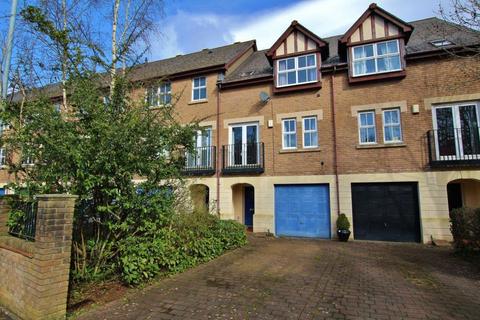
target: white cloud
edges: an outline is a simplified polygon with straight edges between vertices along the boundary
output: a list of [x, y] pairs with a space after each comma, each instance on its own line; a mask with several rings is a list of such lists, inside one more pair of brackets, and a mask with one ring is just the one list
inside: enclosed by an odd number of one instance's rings
[[157, 36], [152, 37], [150, 51], [151, 52], [150, 57], [151, 60], [155, 60], [168, 57], [172, 57], [178, 54], [182, 54], [184, 53], [180, 47], [178, 42], [178, 38], [175, 26], [172, 24], [163, 24], [167, 26], [158, 32]]
[[225, 21], [231, 22], [235, 21], [236, 17], [221, 16], [214, 14], [193, 14], [179, 10], [173, 15], [161, 22], [160, 29], [160, 33], [152, 42], [151, 53], [150, 58], [155, 59], [164, 58], [208, 48], [216, 47], [233, 42], [233, 38], [224, 25]]
[[288, 7], [268, 12], [264, 12], [258, 15], [253, 17], [242, 26], [233, 28], [231, 32], [235, 41], [242, 41], [252, 39], [257, 39], [257, 44], [259, 48], [266, 48], [270, 47], [289, 25], [291, 21], [296, 20], [313, 32], [320, 36], [332, 35], [345, 32], [348, 27], [353, 24], [368, 6], [364, 1], [340, 0], [312, 0], [298, 3]]
[[[294, 19], [313, 32], [321, 37], [335, 35], [344, 33], [360, 16], [365, 11], [372, 0], [307, 0], [292, 3], [292, 5], [274, 8], [255, 13], [226, 15], [221, 12], [210, 11], [199, 13], [193, 13], [179, 10], [162, 22], [161, 26], [167, 26], [162, 30], [162, 35], [153, 41], [151, 58], [156, 59], [170, 57], [203, 49], [217, 47], [237, 41], [256, 39], [258, 48], [262, 49], [269, 48], [285, 30]], [[434, 3], [420, 0], [380, 0], [376, 2], [380, 6], [407, 21], [427, 17], [433, 14]]]

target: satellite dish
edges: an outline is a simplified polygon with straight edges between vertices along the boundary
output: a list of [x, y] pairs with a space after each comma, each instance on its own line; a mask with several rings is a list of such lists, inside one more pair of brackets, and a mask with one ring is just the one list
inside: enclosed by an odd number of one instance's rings
[[261, 101], [264, 103], [268, 102], [270, 100], [270, 96], [265, 92], [263, 91], [261, 92], [260, 92], [259, 96]]

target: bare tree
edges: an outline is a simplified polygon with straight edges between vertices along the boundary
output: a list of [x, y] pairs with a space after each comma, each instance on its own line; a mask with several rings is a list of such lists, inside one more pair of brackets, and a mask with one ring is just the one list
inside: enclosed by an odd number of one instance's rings
[[76, 64], [71, 61], [74, 57], [74, 47], [81, 48], [78, 52], [88, 53], [90, 65], [84, 67], [99, 73], [104, 73], [104, 83], [110, 86], [110, 95], [112, 94], [119, 67], [124, 77], [128, 72], [129, 68], [137, 64], [150, 47], [150, 40], [163, 16], [163, 0], [39, 0], [38, 5], [48, 20], [57, 31], [69, 37], [68, 46], [62, 46], [60, 41], [53, 41], [43, 33], [35, 32], [35, 26], [19, 19], [20, 23], [16, 43], [16, 50], [15, 65], [17, 90], [19, 90], [19, 81], [22, 81], [22, 87], [28, 88], [35, 87], [42, 87], [50, 83], [58, 83], [58, 95], [62, 97], [63, 109], [68, 105], [67, 76], [71, 67]]
[[[446, 7], [441, 5], [439, 7], [439, 13], [443, 20], [447, 21], [447, 23], [439, 23], [436, 27], [436, 32], [441, 34], [446, 42], [442, 49], [451, 56], [465, 60], [462, 64], [458, 64], [465, 76], [473, 80], [480, 80], [480, 0], [450, 0], [450, 5]], [[451, 41], [450, 46], [448, 41]]]
[[[111, 36], [112, 42], [110, 68], [110, 94], [112, 94], [115, 84], [115, 80], [117, 69], [120, 65], [124, 76], [126, 73], [127, 65], [135, 65], [150, 47], [150, 38], [157, 26], [156, 22], [163, 16], [163, 0], [113, 0], [112, 23], [112, 32]], [[119, 38], [117, 32], [121, 27], [122, 31]]]
[[120, 0], [114, 0], [113, 14], [112, 25], [112, 41], [111, 39], [112, 46], [111, 53], [112, 53], [111, 57], [110, 76], [111, 77], [110, 84], [110, 98], [112, 98], [115, 86], [116, 74], [117, 53], [117, 35], [118, 17], [118, 13], [120, 4]]

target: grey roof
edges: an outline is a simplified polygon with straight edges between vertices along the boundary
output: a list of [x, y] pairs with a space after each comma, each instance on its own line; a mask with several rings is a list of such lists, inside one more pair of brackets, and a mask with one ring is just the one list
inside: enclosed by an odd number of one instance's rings
[[269, 50], [261, 50], [255, 52], [243, 63], [234, 71], [226, 77], [225, 82], [258, 78], [269, 76], [273, 75], [273, 69], [268, 60], [265, 53]]
[[134, 81], [162, 77], [190, 71], [218, 66], [226, 64], [253, 45], [255, 44], [255, 40], [249, 40], [251, 41], [240, 42], [220, 47], [209, 49], [204, 49], [200, 51], [157, 61], [147, 63], [136, 66], [130, 73], [131, 80]]
[[450, 23], [444, 20], [434, 17], [425, 19], [417, 20], [410, 23], [415, 27], [406, 48], [407, 54], [426, 52], [440, 49], [431, 44], [431, 41], [438, 40], [448, 40], [454, 43], [454, 45], [461, 46], [480, 45], [480, 34], [479, 32], [456, 24]]
[[[443, 50], [431, 44], [431, 41], [445, 39], [450, 41], [459, 46], [477, 45], [480, 44], [480, 33], [435, 17], [409, 22], [414, 28], [406, 48], [406, 54], [412, 54]], [[236, 70], [226, 77], [224, 81], [226, 83], [239, 81], [256, 78], [265, 77], [268, 71], [270, 75], [274, 75], [269, 61], [264, 55], [264, 51], [259, 51], [248, 59]], [[338, 53], [338, 41], [343, 35], [321, 38], [329, 43], [329, 57], [322, 63], [323, 67], [341, 64], [346, 62], [344, 57], [341, 58]]]
[[[187, 72], [192, 72], [204, 69], [223, 66], [255, 44], [255, 39], [243, 42], [238, 42], [225, 46], [209, 49], [204, 49], [200, 51], [188, 54], [180, 55], [170, 58], [146, 63], [135, 66], [129, 72], [128, 77], [133, 81], [138, 81], [164, 77]], [[60, 83], [52, 83], [30, 91], [30, 95], [41, 94], [53, 98], [61, 95], [61, 87]], [[108, 86], [108, 73], [99, 74], [102, 85]], [[21, 99], [16, 93], [12, 99], [17, 100]]]

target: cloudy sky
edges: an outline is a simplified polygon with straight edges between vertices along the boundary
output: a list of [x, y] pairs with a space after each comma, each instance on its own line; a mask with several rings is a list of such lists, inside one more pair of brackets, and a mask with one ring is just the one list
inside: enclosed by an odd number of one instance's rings
[[[165, 18], [159, 21], [159, 34], [155, 36], [150, 54], [150, 61], [223, 45], [237, 41], [256, 39], [258, 48], [262, 49], [270, 47], [273, 43], [289, 25], [292, 20], [297, 20], [316, 34], [322, 37], [344, 33], [366, 9], [373, 0], [306, 0], [302, 1], [270, 0], [172, 0], [167, 2]], [[449, 0], [378, 0], [377, 4], [383, 8], [406, 21], [412, 21], [438, 15], [439, 2], [446, 6]]]

